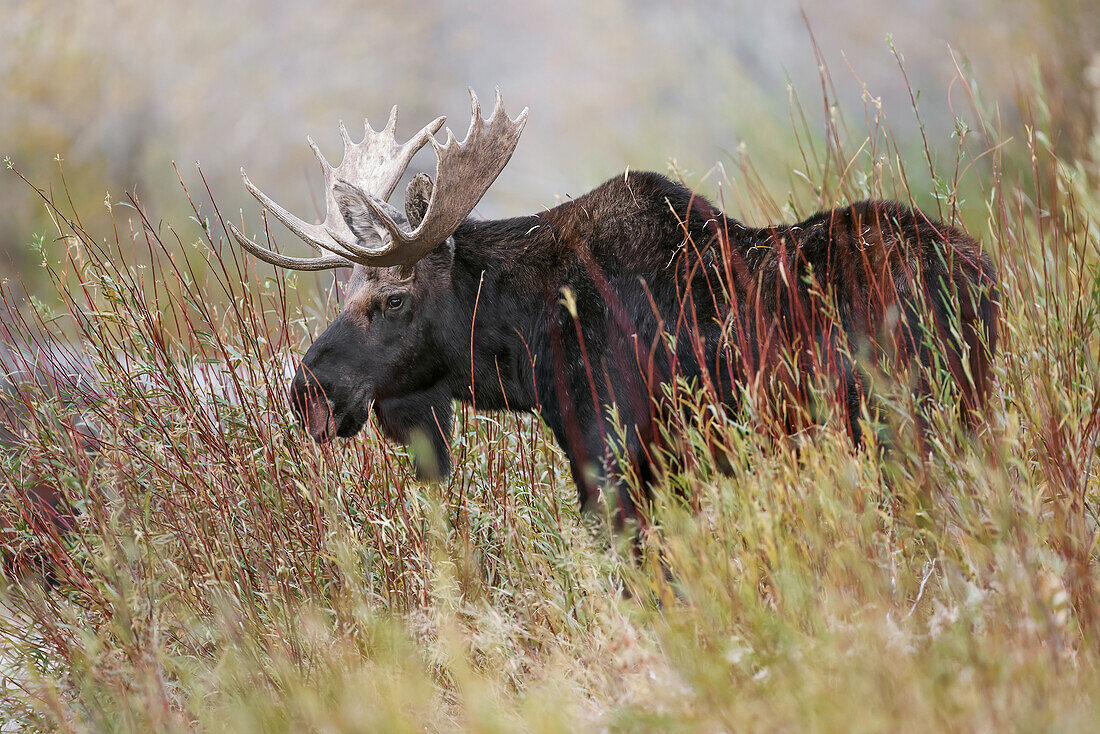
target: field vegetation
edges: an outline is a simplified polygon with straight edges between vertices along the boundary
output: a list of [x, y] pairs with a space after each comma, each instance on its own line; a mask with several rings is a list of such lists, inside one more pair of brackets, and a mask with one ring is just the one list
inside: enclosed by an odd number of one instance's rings
[[[7, 359], [40, 379], [3, 398], [22, 420], [20, 445], [2, 455], [0, 520], [5, 554], [1, 719], [13, 731], [807, 731], [1087, 731], [1100, 721], [1100, 575], [1097, 542], [1100, 483], [1100, 169], [1088, 152], [1063, 159], [1038, 79], [1025, 121], [1008, 126], [961, 70], [967, 109], [950, 138], [906, 155], [873, 91], [863, 90], [863, 109], [842, 111], [823, 72], [824, 130], [792, 95], [789, 133], [798, 143], [786, 170], [737, 150], [706, 175], [678, 172], [733, 215], [755, 224], [803, 217], [819, 209], [871, 197], [918, 203], [931, 215], [965, 227], [994, 257], [1000, 274], [1001, 334], [993, 399], [974, 430], [962, 429], [946, 385], [930, 405], [913, 405], [907, 374], [878, 374], [870, 440], [854, 447], [835, 419], [789, 437], [769, 429], [767, 414], [749, 394], [739, 415], [719, 417], [689, 385], [676, 391], [688, 417], [669, 434], [687, 457], [655, 489], [638, 552], [602, 518], [579, 515], [564, 458], [538, 419], [462, 411], [453, 436], [454, 474], [440, 485], [416, 482], [408, 454], [368, 430], [357, 439], [319, 448], [294, 424], [285, 395], [287, 369], [338, 308], [338, 288], [318, 293], [304, 275], [268, 271], [230, 246], [216, 195], [193, 168], [180, 171], [181, 194], [194, 217], [169, 225], [131, 195], [106, 200], [110, 227], [87, 232], [66, 196], [63, 170], [40, 193], [54, 224], [30, 242], [51, 292], [25, 303], [16, 281], [4, 284]], [[78, 510], [69, 531], [30, 509], [44, 486]], [[916, 411], [932, 426], [924, 441], [913, 428]], [[767, 179], [786, 173], [787, 191], [763, 183]], [[716, 472], [714, 453], [734, 469]]]

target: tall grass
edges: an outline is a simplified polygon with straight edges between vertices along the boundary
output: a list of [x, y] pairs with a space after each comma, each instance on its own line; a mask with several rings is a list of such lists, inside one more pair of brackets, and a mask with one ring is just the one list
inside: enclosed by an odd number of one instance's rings
[[[740, 156], [717, 196], [732, 215], [775, 221], [865, 197], [899, 198], [968, 228], [998, 260], [1002, 322], [995, 397], [977, 430], [963, 431], [947, 406], [932, 406], [927, 442], [906, 429], [906, 390], [884, 391], [885, 421], [897, 423], [893, 447], [853, 446], [835, 424], [784, 439], [713, 419], [705, 400], [673, 435], [696, 453], [655, 490], [642, 553], [633, 554], [596, 519], [579, 516], [563, 458], [540, 422], [514, 415], [461, 413], [453, 441], [455, 472], [444, 485], [418, 483], [405, 452], [368, 431], [356, 440], [320, 449], [294, 426], [285, 397], [286, 368], [335, 309], [334, 298], [313, 299], [302, 275], [266, 272], [228, 246], [223, 219], [199, 175], [184, 190], [195, 211], [185, 231], [160, 223], [135, 198], [108, 204], [116, 226], [107, 234], [86, 232], [63, 194], [42, 193], [58, 231], [36, 242], [54, 297], [24, 305], [10, 283], [3, 290], [9, 368], [34, 377], [4, 399], [19, 422], [20, 444], [3, 456], [5, 576], [1, 716], [11, 729], [81, 731], [695, 730], [898, 731], [1088, 730], [1100, 719], [1100, 598], [1096, 543], [1100, 425], [1100, 195], [1084, 164], [1056, 159], [1041, 114], [1024, 130], [1002, 132], [972, 94], [974, 130], [959, 122], [956, 161], [903, 160], [876, 99], [867, 94], [866, 126], [847, 125], [834, 106], [825, 76], [826, 135], [813, 132], [796, 99], [791, 106], [802, 157], [782, 200], [761, 187], [752, 160]], [[29, 496], [46, 487], [75, 509], [70, 533], [35, 512]], [[934, 199], [909, 189], [909, 168], [928, 167]], [[715, 452], [735, 468], [724, 476], [712, 466]]]

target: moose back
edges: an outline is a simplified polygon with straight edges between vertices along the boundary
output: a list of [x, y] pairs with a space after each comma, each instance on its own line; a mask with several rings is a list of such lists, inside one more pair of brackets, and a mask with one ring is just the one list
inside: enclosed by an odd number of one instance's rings
[[[268, 263], [299, 270], [353, 267], [340, 314], [307, 352], [290, 385], [291, 403], [308, 432], [319, 442], [356, 435], [373, 410], [383, 433], [406, 444], [419, 432], [433, 449], [416, 457], [419, 473], [433, 479], [447, 474], [454, 399], [482, 409], [538, 412], [568, 457], [582, 507], [591, 505], [601, 484], [634, 472], [647, 481], [652, 475], [651, 449], [657, 438], [664, 385], [677, 376], [695, 382], [716, 403], [734, 407], [753, 386], [767, 386], [780, 425], [797, 430], [810, 378], [827, 377], [852, 437], [858, 441], [866, 380], [855, 356], [924, 368], [916, 389], [928, 394], [928, 367], [942, 363], [954, 383], [964, 415], [969, 416], [986, 400], [996, 339], [995, 269], [974, 240], [960, 231], [895, 202], [868, 201], [816, 214], [797, 224], [754, 229], [725, 216], [705, 199], [658, 174], [629, 172], [548, 211], [494, 222], [469, 218], [470, 212], [510, 159], [526, 120], [527, 110], [510, 120], [499, 97], [486, 121], [472, 92], [472, 121], [465, 140], [436, 141], [440, 117], [401, 145], [395, 140], [396, 107], [380, 133], [366, 124], [364, 141], [355, 144], [341, 125], [345, 148], [341, 165], [332, 167], [310, 140], [324, 173], [327, 215], [321, 224], [307, 224], [276, 204], [244, 177], [245, 185], [270, 212], [323, 256], [297, 259], [271, 251], [231, 229], [240, 245]], [[437, 161], [435, 180], [421, 173], [408, 186], [404, 213], [386, 203], [413, 156], [424, 145], [432, 145]], [[609, 449], [611, 409], [625, 430], [625, 445]], [[635, 514], [633, 501], [621, 492], [621, 520]]]

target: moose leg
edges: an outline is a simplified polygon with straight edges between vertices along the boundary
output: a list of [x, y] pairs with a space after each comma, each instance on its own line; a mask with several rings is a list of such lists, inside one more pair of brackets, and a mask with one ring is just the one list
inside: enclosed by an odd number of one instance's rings
[[611, 433], [608, 426], [592, 424], [585, 433], [585, 452], [588, 457], [594, 457], [578, 468], [574, 468], [574, 479], [580, 471], [585, 474], [585, 496], [582, 500], [582, 509], [594, 509], [601, 489], [615, 529], [621, 531], [639, 519], [639, 503], [644, 503], [649, 496], [651, 482], [655, 480], [655, 475], [640, 438], [628, 432], [625, 445], [609, 446]]
[[616, 467], [612, 466], [610, 476], [606, 470], [605, 459], [607, 452], [604, 429], [592, 411], [582, 408], [577, 411], [571, 402], [565, 400], [561, 410], [544, 404], [540, 415], [554, 434], [556, 441], [566, 455], [577, 492], [579, 508], [587, 514], [597, 511], [602, 488], [610, 482], [616, 484], [617, 496], [622, 500], [609, 508], [615, 517], [616, 526], [621, 528], [623, 516], [635, 517], [634, 505]]
[[595, 509], [599, 494], [601, 475], [598, 465], [590, 457], [602, 455], [595, 453], [591, 449], [603, 450], [600, 447], [593, 447], [585, 439], [584, 431], [570, 412], [568, 425], [558, 411], [544, 407], [539, 413], [554, 435], [557, 442], [566, 455], [577, 492], [579, 508], [587, 513]]
[[[569, 460], [571, 473], [577, 490], [579, 507], [585, 514], [597, 511], [602, 489], [611, 488], [613, 492], [604, 494], [615, 529], [621, 531], [629, 523], [638, 519], [637, 492], [648, 493], [648, 483], [653, 479], [649, 463], [637, 446], [629, 446], [624, 453], [624, 463], [612, 462], [612, 466], [605, 466], [604, 458], [608, 452], [603, 433], [597, 425], [591, 423], [585, 431], [578, 426], [571, 432], [554, 416], [543, 416]], [[630, 480], [631, 472], [638, 478], [637, 483]]]

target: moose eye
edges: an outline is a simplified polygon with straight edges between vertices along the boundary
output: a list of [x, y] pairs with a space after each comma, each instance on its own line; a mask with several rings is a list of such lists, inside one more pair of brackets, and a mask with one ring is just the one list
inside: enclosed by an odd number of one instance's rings
[[400, 308], [403, 303], [403, 298], [400, 296], [394, 295], [387, 298], [387, 309], [396, 309]]

